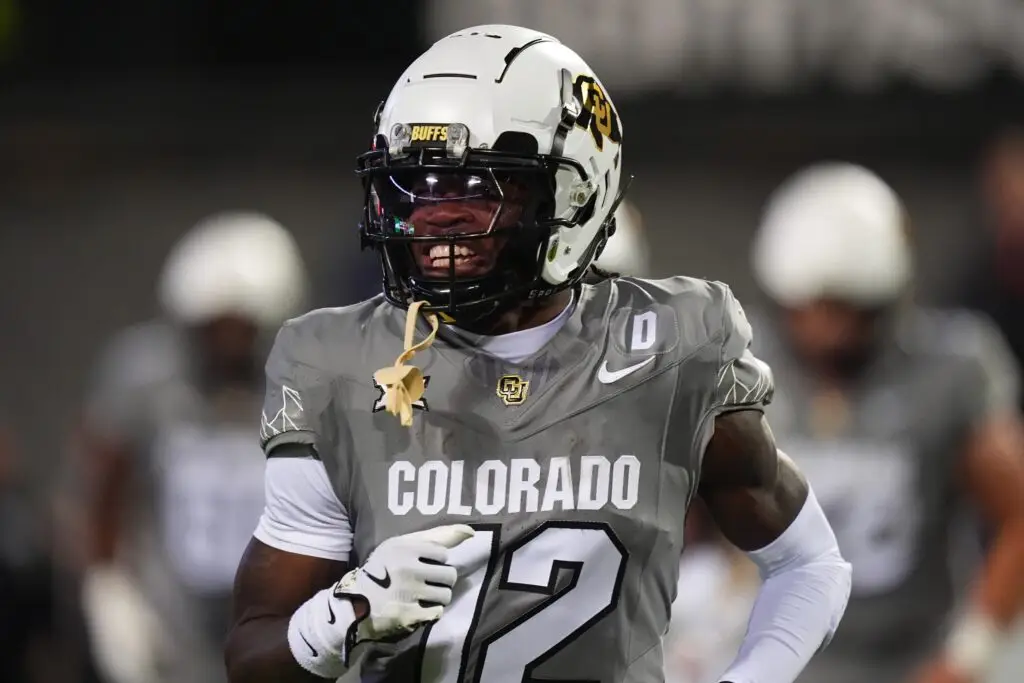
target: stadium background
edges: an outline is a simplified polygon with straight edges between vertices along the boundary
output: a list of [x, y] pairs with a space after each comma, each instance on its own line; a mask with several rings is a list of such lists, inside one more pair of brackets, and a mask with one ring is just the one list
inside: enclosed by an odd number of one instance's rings
[[519, 23], [550, 31], [581, 52], [606, 83], [624, 119], [627, 170], [637, 176], [630, 197], [643, 214], [655, 275], [685, 273], [729, 281], [744, 301], [757, 301], [748, 265], [748, 244], [763, 200], [775, 184], [803, 163], [830, 157], [862, 162], [878, 170], [905, 199], [915, 227], [919, 259], [918, 293], [924, 300], [957, 301], [984, 259], [989, 240], [978, 192], [979, 160], [986, 143], [1001, 126], [1019, 121], [1024, 106], [1024, 8], [1010, 0], [809, 2], [794, 0], [572, 0], [548, 1], [455, 0], [348, 3], [205, 0], [91, 0], [0, 0], [0, 324], [2, 328], [0, 414], [28, 471], [38, 536], [43, 539], [54, 486], [96, 354], [111, 333], [156, 313], [154, 283], [173, 241], [201, 217], [221, 209], [250, 208], [268, 212], [296, 234], [309, 265], [319, 306], [360, 299], [376, 285], [372, 261], [360, 253], [355, 223], [362, 194], [352, 174], [353, 159], [369, 139], [372, 112], [401, 70], [432, 39], [461, 26], [489, 21]]

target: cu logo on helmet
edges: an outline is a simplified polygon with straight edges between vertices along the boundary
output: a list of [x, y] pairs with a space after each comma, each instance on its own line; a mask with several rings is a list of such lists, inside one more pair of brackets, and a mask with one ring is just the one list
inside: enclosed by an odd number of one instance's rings
[[601, 87], [592, 76], [578, 75], [575, 80], [573, 87], [574, 96], [582, 104], [582, 111], [576, 121], [576, 126], [589, 131], [598, 150], [603, 152], [605, 140], [617, 144], [621, 142], [621, 132], [617, 113]]

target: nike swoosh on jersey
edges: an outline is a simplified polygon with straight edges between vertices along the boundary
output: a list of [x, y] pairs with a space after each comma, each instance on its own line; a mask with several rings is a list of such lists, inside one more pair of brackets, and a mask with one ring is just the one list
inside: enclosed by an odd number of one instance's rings
[[389, 572], [385, 569], [385, 574], [383, 578], [379, 578], [374, 576], [364, 569], [364, 573], [367, 578], [382, 588], [385, 589], [389, 588], [391, 584], [391, 580]]
[[651, 356], [641, 362], [616, 371], [609, 370], [607, 360], [604, 361], [598, 370], [597, 377], [599, 382], [603, 384], [611, 384], [627, 376], [644, 367], [654, 361], [657, 356]]

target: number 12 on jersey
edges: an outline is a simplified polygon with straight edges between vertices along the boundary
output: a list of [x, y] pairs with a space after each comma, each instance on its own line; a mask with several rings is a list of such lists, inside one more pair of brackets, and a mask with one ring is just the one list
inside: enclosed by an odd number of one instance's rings
[[[606, 524], [547, 522], [506, 548], [501, 549], [499, 525], [473, 525], [477, 533], [458, 548], [472, 557], [487, 556], [488, 562], [480, 569], [459, 578], [459, 592], [440, 619], [426, 630], [421, 683], [520, 683], [533, 677], [531, 672], [616, 608], [629, 554]], [[488, 595], [487, 587], [493, 584], [499, 593], [525, 592], [544, 599], [517, 614], [513, 596]], [[486, 602], [503, 614], [486, 616], [488, 622], [502, 624], [493, 634], [478, 634]], [[467, 678], [471, 644], [478, 648], [473, 680]], [[559, 578], [569, 572], [568, 582], [559, 590]]]

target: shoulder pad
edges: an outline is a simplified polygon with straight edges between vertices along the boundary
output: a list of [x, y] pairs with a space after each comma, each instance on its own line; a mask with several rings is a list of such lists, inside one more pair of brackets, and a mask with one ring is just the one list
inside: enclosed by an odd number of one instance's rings
[[636, 341], [640, 338], [624, 320], [627, 315], [638, 319], [642, 313], [653, 312], [659, 321], [659, 335], [663, 338], [659, 350], [666, 352], [677, 346], [685, 355], [698, 348], [736, 336], [744, 349], [751, 336], [750, 325], [728, 286], [723, 283], [681, 276], [656, 280], [621, 278], [616, 281], [617, 308], [622, 309], [616, 314], [623, 322], [613, 321], [613, 329], [617, 331], [614, 341], [623, 350], [633, 354], [643, 351], [650, 354], [650, 349], [636, 349]]

